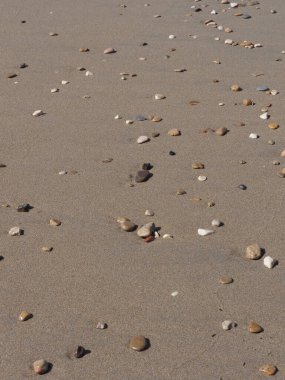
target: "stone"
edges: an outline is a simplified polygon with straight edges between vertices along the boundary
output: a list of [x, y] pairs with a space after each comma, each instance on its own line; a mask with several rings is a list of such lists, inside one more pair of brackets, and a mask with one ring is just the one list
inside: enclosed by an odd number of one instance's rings
[[91, 71], [87, 70], [85, 74], [85, 76], [93, 76], [93, 73]]
[[54, 32], [50, 32], [49, 35], [50, 36], [58, 36], [58, 33]]
[[141, 136], [137, 139], [137, 143], [140, 144], [142, 144], [148, 142], [149, 140], [148, 136]]
[[266, 376], [271, 376], [275, 375], [278, 370], [277, 367], [271, 364], [268, 364], [261, 366], [259, 369], [260, 372]]
[[206, 181], [207, 179], [207, 177], [202, 175], [200, 175], [199, 177], [198, 175], [198, 180], [201, 181]]
[[215, 202], [211, 201], [207, 203], [207, 206], [210, 207], [214, 207], [215, 206]]
[[18, 319], [21, 321], [26, 321], [32, 318], [33, 316], [33, 314], [29, 312], [25, 311], [22, 311], [19, 316]]
[[176, 194], [179, 195], [185, 195], [186, 193], [187, 192], [183, 189], [177, 189]]
[[147, 170], [139, 170], [136, 175], [135, 177], [135, 181], [138, 183], [144, 182], [148, 180], [151, 176], [151, 173]]
[[151, 117], [151, 121], [156, 122], [161, 122], [163, 119], [159, 116], [156, 115]]
[[239, 85], [235, 84], [231, 86], [231, 91], [236, 92], [242, 91], [242, 89]]
[[266, 120], [270, 117], [269, 116], [267, 112], [265, 112], [259, 116], [261, 119]]
[[237, 187], [242, 190], [246, 190], [247, 188], [245, 185], [241, 184]]
[[162, 237], [165, 239], [173, 239], [173, 235], [168, 233], [166, 235], [165, 233]]
[[77, 359], [81, 358], [85, 355], [86, 351], [83, 346], [77, 345], [79, 346], [76, 346], [71, 350], [70, 355], [69, 355], [71, 359]]
[[199, 228], [198, 231], [198, 235], [203, 236], [207, 236], [212, 234], [216, 231], [212, 230]]
[[259, 135], [255, 133], [250, 133], [249, 138], [254, 139], [258, 139], [259, 137]]
[[275, 145], [275, 141], [273, 140], [269, 140], [266, 142], [270, 145]]
[[26, 68], [29, 66], [25, 63], [23, 63], [19, 65], [19, 68], [22, 69]]
[[148, 208], [145, 212], [145, 215], [148, 216], [154, 216], [154, 214], [155, 214], [153, 210], [149, 209]]
[[51, 88], [51, 93], [55, 93], [60, 91], [59, 90], [58, 88], [53, 88], [52, 90]]
[[40, 375], [44, 374], [48, 372], [50, 368], [50, 364], [45, 360], [44, 359], [40, 359], [40, 360], [35, 361], [32, 366], [35, 373]]
[[41, 248], [43, 252], [51, 252], [53, 249], [53, 247], [49, 247], [45, 246]]
[[175, 156], [177, 154], [175, 152], [171, 150], [170, 152], [169, 150], [169, 155], [171, 156]]
[[177, 37], [175, 35], [171, 34], [170, 36], [169, 34], [169, 39], [175, 39]]
[[172, 129], [168, 131], [168, 135], [173, 136], [179, 136], [181, 135], [181, 131], [177, 129], [173, 128], [175, 129]]
[[31, 204], [26, 203], [28, 204], [23, 204], [18, 206], [17, 209], [18, 212], [29, 212], [30, 208], [31, 209], [33, 208], [29, 205]]
[[155, 224], [153, 222], [149, 222], [142, 226], [138, 229], [137, 234], [138, 236], [144, 238], [154, 234], [155, 230]]
[[285, 157], [285, 150], [283, 150], [280, 155], [281, 157]]
[[248, 259], [252, 260], [256, 260], [260, 259], [262, 255], [262, 251], [260, 247], [259, 247], [257, 243], [256, 243], [247, 247], [245, 253], [245, 258]]
[[230, 320], [226, 320], [222, 322], [222, 326], [223, 330], [228, 331], [226, 330], [230, 330], [235, 327], [236, 327], [237, 324], [234, 322]]
[[11, 79], [17, 77], [17, 74], [15, 73], [8, 73], [7, 76], [8, 79]]
[[231, 45], [233, 44], [233, 40], [231, 39], [227, 39], [223, 42], [226, 44]]
[[223, 136], [227, 134], [228, 133], [228, 129], [224, 127], [219, 127], [221, 128], [217, 128], [215, 131], [216, 134], [220, 136]]
[[107, 47], [104, 51], [104, 54], [111, 54], [116, 53], [116, 50], [114, 48], [110, 47], [108, 49]]
[[61, 81], [62, 85], [66, 85], [70, 83], [70, 82], [66, 80], [63, 80]]
[[131, 232], [135, 230], [136, 230], [137, 226], [136, 224], [130, 221], [123, 221], [120, 225], [120, 226], [122, 230], [127, 232]]
[[9, 235], [12, 236], [18, 236], [23, 235], [24, 232], [25, 231], [18, 227], [12, 227], [9, 231]]
[[192, 169], [204, 169], [205, 168], [204, 164], [200, 162], [197, 162], [192, 164]]
[[231, 277], [224, 276], [225, 277], [221, 277], [219, 280], [220, 283], [223, 284], [228, 284], [233, 283], [233, 278]]
[[79, 52], [89, 52], [89, 48], [83, 47], [79, 49]]
[[37, 117], [44, 115], [44, 112], [41, 110], [37, 110], [33, 112], [32, 116]]
[[146, 243], [147, 243], [151, 242], [155, 240], [155, 236], [151, 235], [150, 236], [143, 238]]
[[192, 106], [198, 105], [200, 102], [196, 100], [193, 100], [188, 103]]
[[248, 331], [251, 333], [255, 333], [255, 334], [259, 333], [263, 331], [263, 329], [260, 325], [255, 322], [251, 321], [248, 325]]
[[217, 219], [213, 219], [211, 223], [212, 226], [215, 227], [219, 227], [223, 225], [223, 221], [222, 223], [221, 221]]
[[278, 129], [279, 128], [279, 124], [273, 122], [268, 124], [268, 128], [273, 129]]
[[269, 89], [269, 87], [264, 85], [260, 85], [262, 86], [259, 86], [255, 89], [258, 91], [268, 91]]
[[154, 138], [161, 136], [160, 135], [160, 133], [158, 132], [152, 132], [151, 136]]
[[60, 226], [61, 225], [61, 221], [57, 219], [50, 219], [49, 224], [52, 226]]
[[155, 94], [154, 96], [155, 100], [161, 100], [166, 98], [166, 96], [162, 94]]
[[277, 263], [277, 260], [269, 256], [268, 256], [264, 258], [263, 262], [265, 267], [270, 268], [268, 269], [272, 269]]
[[243, 99], [242, 104], [245, 106], [249, 106], [253, 104], [252, 100], [250, 99]]
[[107, 329], [108, 325], [106, 324], [108, 323], [102, 322], [101, 321], [97, 323], [96, 328], [97, 329], [102, 329], [100, 330]]
[[132, 338], [131, 339], [129, 342], [129, 348], [130, 348], [136, 351], [142, 351], [148, 348], [148, 341], [145, 337], [140, 335], [141, 336], [136, 336]]

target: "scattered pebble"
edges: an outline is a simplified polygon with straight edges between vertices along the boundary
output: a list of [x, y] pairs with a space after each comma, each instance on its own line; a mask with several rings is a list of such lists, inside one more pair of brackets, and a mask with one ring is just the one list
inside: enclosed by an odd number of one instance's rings
[[122, 230], [127, 232], [131, 232], [135, 230], [136, 230], [137, 226], [136, 224], [130, 221], [126, 220], [122, 222], [121, 222], [120, 226]]
[[107, 323], [103, 322], [98, 322], [96, 326], [96, 329], [101, 329], [102, 330], [107, 328], [108, 327]]
[[207, 180], [207, 177], [203, 175], [200, 175], [198, 178], [199, 181], [203, 181], [202, 182]]
[[145, 182], [151, 177], [151, 173], [147, 170], [142, 170], [138, 171], [135, 177], [135, 181], [139, 183], [141, 182]]
[[222, 329], [226, 331], [229, 330], [230, 330], [238, 325], [234, 322], [230, 320], [226, 320], [222, 322]]
[[23, 235], [24, 231], [19, 227], [12, 227], [9, 231], [9, 235], [12, 236], [18, 236]]
[[255, 133], [250, 133], [249, 138], [254, 139], [258, 139], [259, 137], [259, 135]]
[[57, 219], [50, 219], [49, 224], [52, 226], [60, 226], [61, 225], [61, 221]]
[[242, 91], [242, 89], [239, 85], [235, 84], [234, 83], [231, 87], [231, 91], [236, 92]]
[[268, 126], [268, 128], [273, 129], [278, 129], [279, 128], [279, 124], [275, 123], [269, 123]]
[[233, 278], [231, 277], [223, 276], [225, 277], [221, 277], [219, 281], [221, 284], [228, 284], [233, 283]]
[[259, 369], [260, 372], [266, 376], [272, 376], [276, 374], [278, 370], [277, 367], [271, 364], [268, 364], [261, 366]]
[[155, 94], [154, 98], [156, 99], [154, 100], [161, 100], [166, 98], [166, 96], [162, 94]]
[[45, 360], [44, 359], [40, 359], [40, 360], [35, 361], [32, 366], [35, 373], [41, 375], [45, 374], [45, 373], [49, 372], [50, 368], [50, 364]]
[[153, 222], [149, 222], [142, 226], [137, 230], [137, 235], [140, 237], [144, 238], [154, 234], [155, 230], [155, 224]]
[[45, 252], [51, 252], [53, 249], [53, 247], [44, 246], [43, 248], [42, 246], [42, 251]]
[[20, 314], [18, 319], [21, 321], [26, 321], [32, 318], [33, 316], [33, 314], [29, 312], [25, 311], [22, 311]]
[[86, 351], [84, 347], [79, 345], [77, 346], [76, 346], [71, 350], [69, 355], [68, 356], [72, 359], [77, 359], [81, 358], [85, 355]]
[[116, 50], [114, 48], [110, 47], [108, 49], [107, 47], [104, 51], [104, 54], [111, 54], [116, 53]]
[[181, 131], [177, 129], [173, 128], [175, 129], [172, 129], [168, 131], [168, 135], [173, 136], [179, 136], [181, 135]]
[[212, 230], [199, 228], [198, 231], [198, 235], [203, 236], [207, 236], [212, 234], [216, 231]]
[[129, 342], [129, 348], [133, 349], [135, 351], [143, 351], [147, 349], [149, 345], [148, 342], [148, 341], [145, 337], [140, 335], [141, 336], [136, 336], [132, 338], [131, 339]]
[[223, 226], [223, 222], [221, 222], [221, 221], [217, 219], [213, 219], [211, 223], [212, 226], [214, 227], [218, 227]]
[[149, 209], [148, 208], [145, 212], [145, 215], [148, 216], [154, 216], [154, 211]]
[[58, 88], [53, 88], [52, 90], [51, 88], [51, 93], [55, 93], [60, 91], [59, 90]]
[[260, 325], [255, 322], [253, 322], [251, 321], [248, 325], [248, 330], [250, 333], [254, 333], [255, 334], [259, 333], [263, 331], [263, 329]]
[[204, 169], [205, 168], [204, 164], [200, 162], [197, 162], [192, 164], [192, 169]]
[[137, 143], [140, 144], [142, 144], [148, 142], [149, 140], [148, 136], [141, 136], [137, 139]]
[[264, 266], [267, 268], [271, 269], [276, 265], [277, 261], [277, 260], [269, 256], [268, 256], [264, 258], [263, 263], [264, 261]]
[[260, 259], [262, 255], [262, 251], [260, 247], [259, 247], [257, 243], [256, 243], [247, 247], [245, 253], [245, 258], [251, 260], [256, 260]]
[[44, 115], [44, 112], [41, 110], [37, 110], [33, 112], [32, 116], [37, 117]]

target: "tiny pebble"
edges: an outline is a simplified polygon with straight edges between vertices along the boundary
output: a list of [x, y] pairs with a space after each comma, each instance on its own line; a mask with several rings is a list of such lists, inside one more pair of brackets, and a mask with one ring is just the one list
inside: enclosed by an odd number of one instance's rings
[[255, 322], [251, 321], [248, 325], [248, 331], [251, 333], [255, 333], [255, 334], [259, 333], [263, 331], [263, 329], [260, 325]]
[[199, 181], [206, 181], [207, 179], [207, 177], [202, 175], [201, 174], [198, 178]]
[[21, 228], [17, 227], [12, 227], [9, 231], [9, 235], [12, 236], [18, 236], [23, 235], [24, 231]]
[[260, 247], [256, 243], [247, 247], [245, 253], [245, 258], [251, 260], [256, 260], [260, 259], [262, 255], [262, 251]]
[[107, 328], [107, 326], [108, 328], [107, 323], [103, 322], [98, 322], [96, 326], [96, 329], [101, 329], [102, 330]]
[[249, 136], [249, 138], [254, 139], [258, 139], [259, 137], [259, 135], [255, 133], [251, 133]]
[[50, 364], [45, 360], [42, 359], [35, 361], [32, 366], [35, 373], [40, 375], [44, 374], [48, 372], [50, 368]]
[[44, 115], [44, 112], [41, 110], [37, 110], [33, 112], [32, 116], [37, 117]]
[[154, 211], [150, 209], [148, 209], [145, 211], [145, 215], [148, 216], [154, 216]]
[[236, 327], [236, 323], [230, 320], [226, 320], [222, 322], [222, 326], [223, 330], [228, 331], [226, 330], [230, 330], [235, 327]]
[[57, 219], [50, 219], [49, 224], [52, 226], [60, 226], [61, 225], [61, 221]]
[[224, 276], [225, 277], [221, 277], [219, 280], [220, 283], [223, 284], [228, 284], [233, 283], [233, 278], [231, 277]]
[[174, 297], [178, 295], [178, 291], [175, 291], [171, 293], [171, 297], [172, 296]]
[[263, 262], [265, 267], [271, 269], [276, 265], [277, 261], [277, 260], [269, 256], [268, 256], [264, 258]]
[[130, 348], [136, 351], [142, 351], [148, 348], [148, 341], [145, 337], [140, 335], [141, 336], [136, 336], [132, 338], [129, 342], [129, 348]]
[[213, 219], [211, 223], [211, 225], [215, 227], [219, 227], [223, 225], [223, 221], [222, 223], [221, 221], [217, 219]]
[[148, 142], [149, 140], [148, 136], [141, 136], [137, 139], [137, 143], [140, 144], [142, 144]]
[[33, 314], [29, 312], [25, 311], [22, 311], [19, 316], [18, 319], [21, 321], [26, 321], [32, 318], [33, 316]]

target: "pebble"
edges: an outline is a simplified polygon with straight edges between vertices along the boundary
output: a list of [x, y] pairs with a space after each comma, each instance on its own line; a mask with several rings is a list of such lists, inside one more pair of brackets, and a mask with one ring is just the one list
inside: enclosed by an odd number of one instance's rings
[[28, 204], [23, 204], [18, 206], [17, 209], [18, 212], [29, 212], [30, 209], [31, 211], [32, 207], [31, 208], [30, 204], [26, 203]]
[[275, 375], [278, 370], [277, 367], [271, 364], [268, 364], [261, 366], [259, 369], [260, 372], [266, 376], [271, 376]]
[[77, 346], [75, 346], [70, 352], [68, 356], [72, 359], [77, 359], [81, 358], [85, 355], [86, 351], [84, 347], [79, 345]]
[[48, 372], [50, 368], [50, 364], [45, 360], [44, 359], [40, 359], [40, 360], [35, 361], [32, 366], [35, 373], [41, 375], [42, 375]]
[[236, 92], [242, 91], [242, 89], [239, 85], [235, 84], [231, 86], [231, 91]]
[[249, 138], [254, 139], [258, 139], [259, 137], [259, 135], [255, 133], [251, 133], [249, 136]]
[[233, 283], [233, 278], [231, 277], [224, 276], [225, 277], [221, 277], [219, 280], [220, 283], [223, 284], [228, 284]]
[[61, 225], [61, 221], [57, 219], [50, 219], [49, 224], [52, 226], [60, 226]]
[[155, 100], [161, 100], [166, 98], [166, 96], [162, 94], [155, 94], [154, 96]]
[[144, 116], [142, 115], [137, 115], [133, 118], [137, 121], [144, 121], [148, 119]]
[[231, 45], [233, 44], [233, 40], [231, 39], [227, 39], [223, 42], [226, 44]]
[[58, 36], [58, 33], [54, 32], [50, 32], [49, 35], [50, 36]]
[[51, 252], [53, 249], [53, 247], [49, 247], [45, 246], [41, 248], [43, 252]]
[[154, 216], [154, 214], [155, 214], [153, 210], [149, 209], [148, 208], [145, 212], [145, 215], [148, 216]]
[[203, 236], [207, 236], [212, 234], [216, 231], [212, 230], [199, 228], [198, 231], [198, 235]]
[[18, 236], [23, 235], [24, 231], [19, 227], [12, 227], [9, 231], [9, 235], [12, 236]]
[[266, 120], [270, 117], [269, 116], [267, 112], [264, 113], [259, 116], [259, 117], [264, 120]]
[[177, 129], [173, 128], [175, 129], [172, 129], [168, 131], [168, 135], [173, 136], [179, 136], [181, 135], [181, 131]]
[[22, 69], [26, 68], [29, 66], [25, 63], [23, 63], [19, 65], [19, 68]]
[[134, 120], [128, 119], [128, 121], [127, 119], [125, 123], [128, 125], [130, 125], [134, 123]]
[[250, 99], [243, 99], [242, 104], [245, 106], [249, 106], [253, 104], [252, 100]]
[[171, 34], [171, 36], [170, 34], [168, 38], [171, 39], [175, 39], [177, 37], [175, 35]]
[[217, 219], [213, 219], [211, 223], [212, 226], [214, 227], [218, 227], [223, 226], [223, 222], [221, 222], [221, 221]]
[[171, 297], [172, 296], [174, 297], [178, 295], [178, 291], [175, 291], [171, 293]]
[[224, 127], [219, 127], [221, 128], [217, 128], [215, 131], [216, 134], [220, 136], [223, 136], [227, 134], [228, 133], [228, 129]]
[[111, 54], [116, 53], [116, 50], [114, 48], [110, 47], [108, 49], [107, 47], [104, 51], [104, 54]]
[[147, 170], [141, 170], [139, 171], [138, 171], [135, 177], [135, 181], [139, 183], [147, 181], [151, 176], [151, 173]]
[[93, 76], [93, 73], [91, 71], [87, 70], [85, 74], [87, 76]]
[[66, 80], [62, 80], [61, 83], [62, 85], [66, 85], [70, 83], [70, 82]]
[[207, 177], [202, 175], [201, 174], [198, 178], [199, 181], [206, 181], [207, 179]]
[[44, 115], [44, 112], [41, 110], [37, 110], [33, 112], [32, 116], [37, 117]]
[[107, 328], [108, 327], [107, 323], [103, 322], [101, 322], [101, 321], [97, 323], [96, 328], [97, 329], [101, 329], [102, 330]]
[[177, 189], [176, 194], [179, 195], [185, 195], [186, 193], [187, 192], [183, 189]]
[[173, 156], [177, 154], [175, 152], [171, 150], [170, 152], [169, 150], [169, 155]]
[[118, 216], [116, 220], [118, 224], [119, 223], [122, 223], [126, 221], [130, 221], [130, 219], [126, 217], [122, 216]]
[[167, 234], [169, 233], [165, 234], [162, 236], [164, 239], [173, 239], [173, 235], [171, 234]]
[[268, 128], [273, 129], [278, 129], [279, 128], [279, 124], [275, 123], [269, 123], [268, 126]]
[[139, 335], [132, 338], [131, 339], [129, 342], [129, 348], [130, 348], [136, 351], [142, 351], [148, 348], [148, 340], [143, 336]]
[[127, 232], [131, 232], [135, 230], [136, 230], [137, 226], [136, 224], [130, 221], [126, 220], [122, 222], [121, 222], [120, 226], [122, 230], [126, 231]]
[[160, 135], [160, 133], [158, 132], [152, 132], [151, 136], [154, 138], [161, 136]]
[[79, 49], [79, 52], [88, 52], [91, 50], [89, 48], [83, 47]]
[[17, 74], [15, 73], [9, 73], [8, 75], [7, 73], [7, 78], [10, 79], [17, 77]]
[[137, 143], [140, 144], [142, 144], [148, 142], [149, 140], [148, 136], [141, 136], [137, 139]]
[[138, 229], [137, 234], [138, 236], [144, 238], [154, 234], [155, 230], [155, 224], [153, 222], [149, 222], [142, 226]]
[[285, 150], [283, 150], [280, 155], [281, 157], [285, 157]]
[[248, 188], [244, 185], [242, 184], [237, 187], [242, 190], [246, 190]]
[[257, 243], [256, 243], [247, 247], [245, 253], [245, 258], [251, 260], [256, 260], [260, 259], [262, 255], [262, 251], [260, 247], [259, 247]]
[[231, 330], [233, 328], [237, 326], [238, 325], [234, 322], [230, 320], [226, 320], [222, 322], [222, 326], [223, 330], [228, 331], [226, 330]]
[[205, 168], [204, 164], [200, 162], [197, 162], [192, 164], [192, 169], [204, 169]]
[[255, 322], [253, 322], [251, 321], [248, 325], [248, 331], [251, 333], [255, 333], [255, 334], [259, 333], [263, 331], [263, 329], [260, 325]]
[[163, 119], [159, 116], [152, 116], [151, 119], [151, 121], [156, 122], [161, 122], [162, 120]]
[[267, 144], [268, 143], [270, 145], [275, 145], [275, 141], [273, 140], [268, 140]]
[[26, 321], [32, 318], [33, 316], [33, 314], [29, 312], [25, 311], [22, 311], [19, 316], [18, 319], [21, 321]]
[[52, 90], [51, 88], [51, 93], [55, 93], [60, 91], [59, 90], [58, 88], [53, 88]]
[[62, 175], [66, 175], [67, 173], [67, 171], [61, 171], [57, 174]]
[[277, 260], [269, 256], [268, 256], [264, 258], [263, 262], [265, 267], [271, 269], [277, 264]]
[[270, 88], [264, 85], [260, 85], [262, 86], [259, 86], [255, 89], [258, 91], [264, 91], [262, 92], [267, 91], [270, 90], [268, 89]]

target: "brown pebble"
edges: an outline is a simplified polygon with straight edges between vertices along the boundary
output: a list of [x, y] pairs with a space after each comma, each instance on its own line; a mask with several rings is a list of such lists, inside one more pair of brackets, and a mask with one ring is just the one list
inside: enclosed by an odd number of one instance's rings
[[242, 91], [242, 89], [239, 85], [235, 84], [231, 86], [231, 91], [236, 92]]
[[26, 321], [32, 318], [33, 316], [33, 314], [29, 312], [25, 311], [22, 311], [19, 316], [18, 319], [21, 321]]
[[7, 78], [11, 79], [12, 78], [17, 77], [17, 74], [15, 73], [9, 73], [8, 75], [7, 73]]
[[246, 248], [245, 257], [246, 258], [252, 260], [256, 260], [260, 259], [262, 255], [261, 248], [256, 243], [251, 245]]
[[120, 225], [121, 229], [127, 232], [131, 232], [135, 230], [137, 227], [138, 226], [134, 223], [130, 221], [123, 221]]
[[143, 336], [134, 336], [129, 342], [129, 348], [130, 348], [136, 351], [142, 351], [148, 348], [148, 343], [147, 339]]
[[83, 47], [79, 49], [79, 52], [89, 52], [89, 48]]
[[204, 169], [204, 167], [205, 167], [203, 163], [199, 162], [194, 163], [192, 165], [192, 169]]
[[216, 134], [220, 136], [223, 136], [227, 134], [228, 133], [228, 129], [224, 127], [219, 127], [221, 128], [217, 128], [215, 131]]
[[181, 131], [175, 128], [173, 129], [172, 129], [168, 131], [168, 135], [173, 136], [179, 136], [181, 135]]
[[35, 361], [32, 366], [35, 373], [40, 375], [44, 374], [48, 372], [50, 368], [50, 364], [45, 360], [42, 359]]
[[57, 219], [50, 219], [49, 225], [50, 224], [52, 226], [60, 226], [61, 225], [61, 221]]
[[278, 129], [279, 128], [279, 124], [273, 122], [268, 124], [268, 128], [273, 129]]
[[259, 333], [263, 331], [263, 329], [260, 325], [255, 322], [253, 322], [251, 321], [248, 326], [248, 331], [251, 333]]
[[252, 100], [250, 99], [243, 99], [242, 104], [245, 106], [249, 106], [253, 104]]
[[268, 364], [261, 366], [259, 369], [260, 372], [266, 376], [273, 376], [278, 371], [277, 367], [271, 364]]
[[223, 277], [221, 277], [219, 281], [221, 284], [229, 284], [233, 282], [233, 278], [225, 276]]
[[155, 240], [155, 237], [152, 235], [149, 236], [144, 238], [144, 241], [147, 243], [151, 242]]

